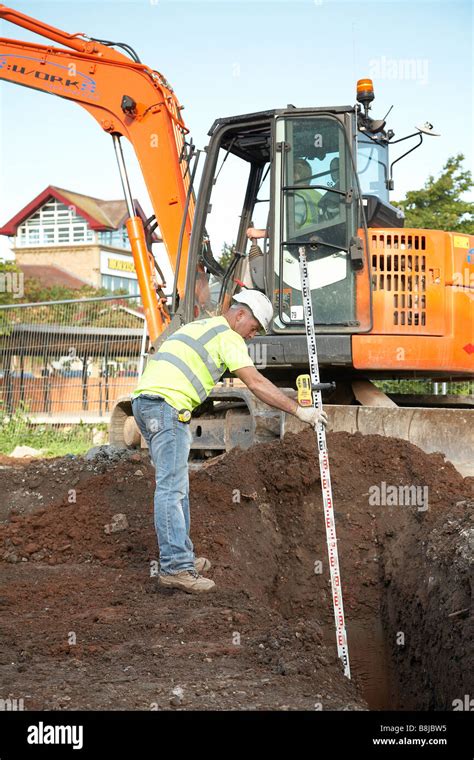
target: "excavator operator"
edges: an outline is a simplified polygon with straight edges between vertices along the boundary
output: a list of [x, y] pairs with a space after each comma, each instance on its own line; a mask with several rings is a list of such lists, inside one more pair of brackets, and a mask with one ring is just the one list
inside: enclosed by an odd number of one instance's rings
[[[329, 189], [321, 198], [319, 202], [319, 211], [321, 221], [331, 221], [340, 215], [340, 196]], [[330, 173], [332, 184], [328, 183], [332, 189], [339, 190], [340, 188], [340, 177], [339, 158], [335, 157], [330, 161]]]
[[251, 339], [260, 331], [266, 332], [273, 318], [273, 308], [267, 296], [257, 290], [245, 289], [234, 296], [231, 307], [221, 316], [197, 320], [182, 327], [165, 340], [150, 360], [132, 396], [132, 411], [139, 428], [148, 445], [155, 471], [154, 520], [160, 552], [160, 586], [174, 588], [190, 593], [208, 592], [215, 588], [215, 582], [200, 574], [210, 569], [212, 563], [205, 557], [195, 558], [190, 532], [188, 459], [191, 442], [190, 422], [192, 411], [203, 402], [225, 371], [233, 372], [261, 400], [270, 406], [296, 416], [308, 425], [327, 424], [326, 412], [310, 407], [302, 407], [288, 397], [256, 369], [249, 355], [245, 340]]
[[[299, 230], [309, 224], [313, 225], [317, 223], [319, 219], [319, 212], [318, 205], [322, 195], [318, 190], [310, 188], [302, 188], [295, 191], [294, 198], [295, 228]], [[294, 185], [303, 184], [311, 179], [312, 175], [312, 171], [311, 166], [306, 159], [299, 158], [294, 161]], [[248, 238], [253, 240], [268, 237], [268, 229], [257, 229], [253, 227], [249, 227], [246, 232]]]
[[[299, 230], [310, 224], [313, 225], [317, 223], [319, 215], [318, 204], [322, 194], [315, 189], [300, 189], [295, 192], [295, 198], [294, 202], [295, 210], [295, 227]], [[312, 168], [308, 161], [304, 159], [296, 159], [294, 166], [294, 185], [308, 183], [312, 176]]]

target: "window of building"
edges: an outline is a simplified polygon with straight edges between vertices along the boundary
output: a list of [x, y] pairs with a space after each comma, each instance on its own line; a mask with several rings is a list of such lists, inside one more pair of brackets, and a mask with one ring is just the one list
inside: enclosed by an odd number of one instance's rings
[[89, 227], [85, 219], [76, 213], [76, 209], [73, 205], [67, 206], [55, 199], [51, 199], [19, 226], [16, 237], [16, 247], [63, 245], [95, 242], [95, 233]]
[[40, 228], [31, 227], [25, 231], [25, 245], [38, 245], [40, 241]]
[[108, 230], [99, 232], [99, 240], [102, 244], [114, 247], [122, 248], [130, 251], [130, 245], [126, 227], [123, 226], [117, 230]]
[[57, 231], [58, 238], [58, 242], [62, 243], [66, 242], [65, 243], [69, 242], [70, 233], [69, 228], [70, 227], [60, 226]]
[[115, 276], [114, 275], [102, 274], [101, 279], [101, 283], [102, 287], [113, 293], [119, 290], [125, 291], [130, 295], [140, 295], [138, 281], [133, 279]]
[[44, 227], [42, 228], [43, 238], [43, 244], [53, 244], [56, 242], [55, 239], [55, 228], [53, 227]]
[[86, 224], [74, 224], [72, 229], [73, 231], [73, 235], [72, 242], [87, 242], [89, 238], [88, 237], [87, 232], [88, 232]]

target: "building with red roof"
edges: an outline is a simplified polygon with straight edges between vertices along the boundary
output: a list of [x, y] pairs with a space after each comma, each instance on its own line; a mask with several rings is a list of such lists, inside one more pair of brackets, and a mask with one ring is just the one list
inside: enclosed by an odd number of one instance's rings
[[[125, 200], [107, 201], [50, 185], [28, 203], [0, 228], [0, 234], [12, 238], [12, 249], [17, 263], [25, 276], [37, 279], [46, 286], [59, 285], [76, 288], [86, 285], [105, 288], [110, 291], [126, 290], [131, 294], [139, 294], [137, 279], [125, 224], [128, 217]], [[146, 223], [146, 217], [138, 202], [134, 201], [136, 212]], [[160, 243], [161, 239], [153, 233], [152, 241]]]

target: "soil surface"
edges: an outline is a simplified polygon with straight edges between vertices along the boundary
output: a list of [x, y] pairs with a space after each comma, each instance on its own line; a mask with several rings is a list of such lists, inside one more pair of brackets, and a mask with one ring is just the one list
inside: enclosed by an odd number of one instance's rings
[[53, 460], [1, 460], [0, 559], [3, 582], [0, 594], [0, 698], [24, 699], [24, 709], [276, 709], [280, 710], [453, 709], [452, 702], [474, 692], [472, 679], [474, 512], [473, 479], [463, 479], [441, 454], [426, 454], [406, 441], [333, 432], [328, 441], [352, 679], [345, 678], [337, 656], [316, 443], [313, 433], [288, 434], [283, 441], [230, 452], [191, 472], [191, 532], [197, 556], [209, 557], [217, 590], [205, 596], [191, 596], [179, 591], [160, 589], [157, 582], [158, 553], [153, 524], [154, 472], [146, 452], [120, 451], [105, 447], [84, 457], [67, 456]]

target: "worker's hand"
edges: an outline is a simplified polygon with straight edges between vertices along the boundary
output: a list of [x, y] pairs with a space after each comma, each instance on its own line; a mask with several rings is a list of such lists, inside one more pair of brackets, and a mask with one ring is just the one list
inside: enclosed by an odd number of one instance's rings
[[326, 412], [313, 407], [306, 407], [298, 406], [298, 407], [294, 415], [303, 422], [308, 424], [315, 428], [321, 422], [325, 427], [328, 422], [328, 418]]
[[253, 227], [249, 227], [246, 232], [247, 238], [252, 239], [258, 239], [267, 237], [267, 230], [259, 229]]

